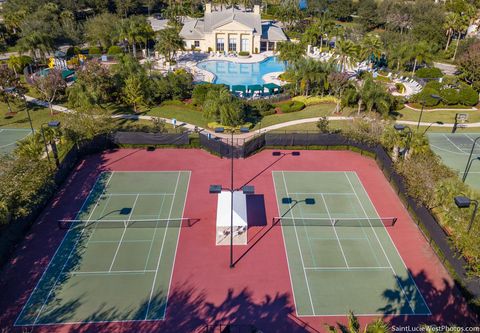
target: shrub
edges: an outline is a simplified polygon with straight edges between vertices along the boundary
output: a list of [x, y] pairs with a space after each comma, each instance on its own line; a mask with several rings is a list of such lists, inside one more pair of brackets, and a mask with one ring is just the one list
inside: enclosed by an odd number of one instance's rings
[[205, 103], [206, 96], [209, 91], [213, 89], [219, 89], [216, 87], [221, 87], [218, 85], [207, 83], [201, 83], [203, 84], [198, 84], [194, 86], [192, 94], [192, 101], [195, 106], [198, 106], [203, 105], [204, 101]]
[[66, 52], [66, 53], [67, 58], [70, 58], [76, 55], [80, 54], [80, 49], [77, 47], [69, 47]]
[[92, 55], [100, 55], [102, 53], [99, 47], [97, 47], [93, 46], [95, 47], [90, 47], [89, 50], [89, 54]]
[[284, 113], [296, 112], [302, 110], [304, 107], [305, 109], [305, 104], [301, 102], [293, 100], [286, 103], [278, 104], [278, 106], [281, 112]]
[[401, 83], [395, 83], [395, 87], [398, 92], [402, 94], [405, 92], [405, 86]]
[[419, 69], [416, 73], [416, 76], [420, 78], [439, 78], [443, 77], [443, 75], [442, 71], [438, 68], [434, 67], [430, 68], [425, 67], [427, 68], [423, 68]]
[[472, 88], [469, 86], [465, 86], [460, 89], [458, 96], [460, 104], [468, 106], [473, 106], [477, 104], [479, 100], [479, 96], [477, 92]]
[[305, 104], [307, 106], [324, 103], [337, 103], [339, 99], [333, 96], [328, 95], [326, 96], [298, 96], [292, 98], [292, 100], [301, 102]]
[[113, 46], [110, 46], [107, 52], [107, 54], [111, 55], [122, 54], [123, 52], [122, 48], [121, 47], [116, 45], [111, 45]]
[[436, 95], [440, 92], [437, 90], [430, 88], [424, 88], [421, 92], [414, 96], [414, 101], [418, 102], [419, 103], [425, 103], [425, 106], [430, 107], [438, 105], [440, 101], [437, 99], [432, 97], [431, 95]]
[[318, 122], [317, 123], [317, 127], [321, 133], [328, 133], [330, 132], [329, 127], [329, 122], [328, 118], [324, 116], [324, 117], [319, 118]]
[[275, 113], [275, 109], [274, 105], [270, 103], [266, 100], [258, 100], [251, 103], [250, 104], [250, 105], [256, 113], [262, 115], [260, 116], [265, 116], [270, 115]]
[[248, 56], [251, 54], [247, 51], [241, 51], [237, 54], [240, 56]]
[[448, 105], [453, 105], [458, 104], [459, 100], [459, 98], [457, 90], [450, 88], [446, 88], [448, 89], [442, 89], [440, 92], [440, 96], [442, 99], [443, 103], [447, 104]]
[[436, 91], [435, 94], [438, 94], [441, 89], [443, 88], [443, 84], [435, 80], [434, 81], [430, 81], [423, 87], [426, 88], [432, 89]]

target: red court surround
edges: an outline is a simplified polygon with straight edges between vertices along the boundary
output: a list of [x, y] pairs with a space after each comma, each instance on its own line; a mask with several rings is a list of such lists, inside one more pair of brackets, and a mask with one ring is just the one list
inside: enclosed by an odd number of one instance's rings
[[[380, 215], [399, 217], [396, 227], [387, 229], [432, 312], [433, 316], [393, 316], [384, 318], [394, 325], [415, 325], [419, 323], [443, 323], [470, 324], [475, 322], [475, 316], [469, 312], [465, 302], [452, 280], [410, 217], [374, 160], [349, 151], [301, 151], [301, 157], [285, 156], [252, 181], [256, 192], [264, 196], [267, 226], [256, 226], [249, 229], [249, 246], [235, 246], [235, 257], [240, 259], [234, 269], [229, 269], [229, 248], [215, 245], [216, 198], [208, 193], [209, 184], [229, 185], [230, 160], [216, 157], [202, 150], [162, 149], [151, 152], [141, 149], [123, 149], [98, 155], [93, 155], [82, 161], [53, 201], [44, 212], [15, 252], [10, 264], [6, 265], [0, 276], [0, 328], [6, 328], [8, 332], [22, 332], [22, 327], [13, 327], [13, 323], [66, 232], [58, 229], [55, 220], [65, 218], [72, 218], [80, 207], [99, 173], [112, 170], [135, 171], [189, 170], [191, 175], [184, 216], [201, 219], [193, 227], [181, 229], [165, 321], [151, 322], [39, 326], [33, 332], [194, 332], [206, 324], [222, 323], [253, 324], [264, 332], [325, 332], [324, 324], [346, 323], [346, 317], [296, 317], [285, 251], [280, 227], [269, 228], [272, 218], [278, 214], [272, 175], [272, 170], [319, 171], [356, 171]], [[235, 160], [235, 188], [240, 186], [278, 159], [266, 150], [244, 160]], [[360, 317], [363, 325], [374, 317]]]

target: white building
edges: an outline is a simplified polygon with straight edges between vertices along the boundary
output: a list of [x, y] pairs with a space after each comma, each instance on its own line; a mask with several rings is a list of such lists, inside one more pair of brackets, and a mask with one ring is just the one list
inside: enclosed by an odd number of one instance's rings
[[186, 20], [180, 34], [185, 41], [187, 49], [198, 49], [205, 52], [211, 51], [230, 52], [236, 52], [245, 51], [251, 53], [256, 53], [275, 49], [277, 42], [286, 41], [287, 38], [282, 29], [270, 21], [261, 21], [260, 6], [255, 5], [253, 10], [244, 10], [234, 6], [227, 8], [217, 10], [212, 8], [212, 4], [208, 3], [205, 6], [205, 13], [203, 18]]

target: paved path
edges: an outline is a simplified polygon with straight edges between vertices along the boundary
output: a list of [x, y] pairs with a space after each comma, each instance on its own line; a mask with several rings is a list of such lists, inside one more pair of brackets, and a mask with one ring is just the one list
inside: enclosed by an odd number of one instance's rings
[[[236, 134], [235, 138], [240, 139], [244, 139], [246, 140], [260, 133], [264, 133], [269, 131], [278, 130], [290, 126], [317, 122], [320, 117], [314, 117], [312, 118], [298, 119], [269, 126], [246, 133], [242, 134]], [[177, 127], [185, 128], [191, 131], [195, 130], [208, 133], [220, 138], [230, 138], [230, 134], [218, 133], [214, 133], [213, 131], [191, 124], [185, 122], [177, 121]], [[139, 115], [130, 115], [125, 114], [121, 115], [113, 115], [112, 118], [117, 119], [134, 119], [151, 120], [155, 118], [164, 120], [167, 123], [172, 124], [172, 120], [173, 119], [153, 116]], [[44, 107], [48, 107], [48, 103], [39, 99], [28, 96], [26, 96], [27, 101]], [[444, 127], [451, 128], [454, 124], [450, 123], [440, 124], [433, 124], [426, 122], [421, 122], [420, 126]], [[70, 113], [75, 111], [59, 105], [52, 105], [53, 110], [59, 112]], [[353, 120], [355, 117], [333, 116], [326, 117], [329, 121], [348, 120]], [[397, 120], [396, 123], [415, 126], [418, 125], [416, 121]], [[462, 127], [473, 128], [480, 127], [480, 122], [472, 123], [462, 124]]]

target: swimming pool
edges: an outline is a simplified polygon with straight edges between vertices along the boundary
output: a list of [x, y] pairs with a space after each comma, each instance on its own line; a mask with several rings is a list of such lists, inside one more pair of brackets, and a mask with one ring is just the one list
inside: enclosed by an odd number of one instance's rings
[[231, 85], [245, 85], [264, 84], [262, 77], [266, 74], [274, 72], [281, 72], [285, 71], [285, 66], [283, 62], [277, 61], [277, 57], [270, 57], [263, 61], [255, 63], [235, 63], [230, 61], [220, 60], [214, 60], [201, 62], [197, 66], [214, 74], [215, 76], [213, 83]]

